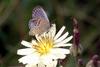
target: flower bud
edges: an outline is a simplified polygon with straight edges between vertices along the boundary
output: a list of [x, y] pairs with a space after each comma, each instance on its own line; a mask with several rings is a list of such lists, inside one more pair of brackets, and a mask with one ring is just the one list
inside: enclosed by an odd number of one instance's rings
[[[83, 48], [81, 44], [80, 43], [78, 47], [77, 47], [74, 45], [73, 44], [70, 48], [71, 55], [72, 55], [76, 57], [78, 55], [82, 54], [83, 50]], [[78, 48], [78, 52], [77, 50]]]
[[78, 66], [81, 67], [83, 66], [83, 60], [82, 59], [78, 59]]
[[100, 67], [100, 63], [99, 56], [98, 55], [94, 55], [90, 61], [86, 64], [86, 67]]

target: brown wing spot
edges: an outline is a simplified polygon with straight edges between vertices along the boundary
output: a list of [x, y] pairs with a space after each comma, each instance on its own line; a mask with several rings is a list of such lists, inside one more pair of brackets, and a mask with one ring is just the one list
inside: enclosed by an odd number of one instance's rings
[[38, 20], [37, 18], [37, 22], [36, 26], [39, 26], [41, 22], [41, 21], [40, 17]]

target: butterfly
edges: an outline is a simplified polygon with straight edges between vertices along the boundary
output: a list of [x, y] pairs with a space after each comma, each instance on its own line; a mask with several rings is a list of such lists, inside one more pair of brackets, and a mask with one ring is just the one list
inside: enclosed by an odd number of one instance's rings
[[37, 34], [39, 34], [39, 35], [47, 31], [48, 31], [48, 30], [50, 27], [50, 23], [46, 13], [42, 7], [40, 6], [38, 6], [34, 8], [32, 12], [32, 19], [29, 20], [29, 26], [30, 32], [29, 30], [29, 35], [33, 36]]

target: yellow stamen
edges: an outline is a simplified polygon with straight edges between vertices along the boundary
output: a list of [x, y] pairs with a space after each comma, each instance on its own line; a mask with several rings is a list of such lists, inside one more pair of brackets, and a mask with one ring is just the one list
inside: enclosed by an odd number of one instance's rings
[[53, 42], [52, 38], [45, 36], [46, 37], [41, 37], [41, 39], [38, 39], [40, 40], [36, 43], [39, 45], [34, 45], [33, 48], [37, 50], [36, 51], [41, 55], [44, 55], [48, 53], [53, 46]]

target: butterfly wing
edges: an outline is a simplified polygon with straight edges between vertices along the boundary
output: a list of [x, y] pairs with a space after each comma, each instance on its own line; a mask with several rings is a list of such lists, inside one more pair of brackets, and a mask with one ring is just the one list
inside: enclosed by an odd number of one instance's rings
[[49, 23], [49, 20], [47, 16], [47, 15], [42, 7], [38, 6], [34, 8], [32, 12], [32, 18], [41, 17], [48, 21]]
[[29, 22], [29, 29], [31, 29], [37, 26], [39, 18], [37, 16], [36, 18], [30, 19]]
[[50, 24], [47, 16], [45, 12], [42, 7], [38, 6], [39, 7], [35, 7], [32, 12], [32, 18], [29, 22], [29, 26], [30, 30], [29, 34], [33, 35], [38, 34], [40, 34], [46, 31], [47, 31], [47, 30], [50, 26]]

